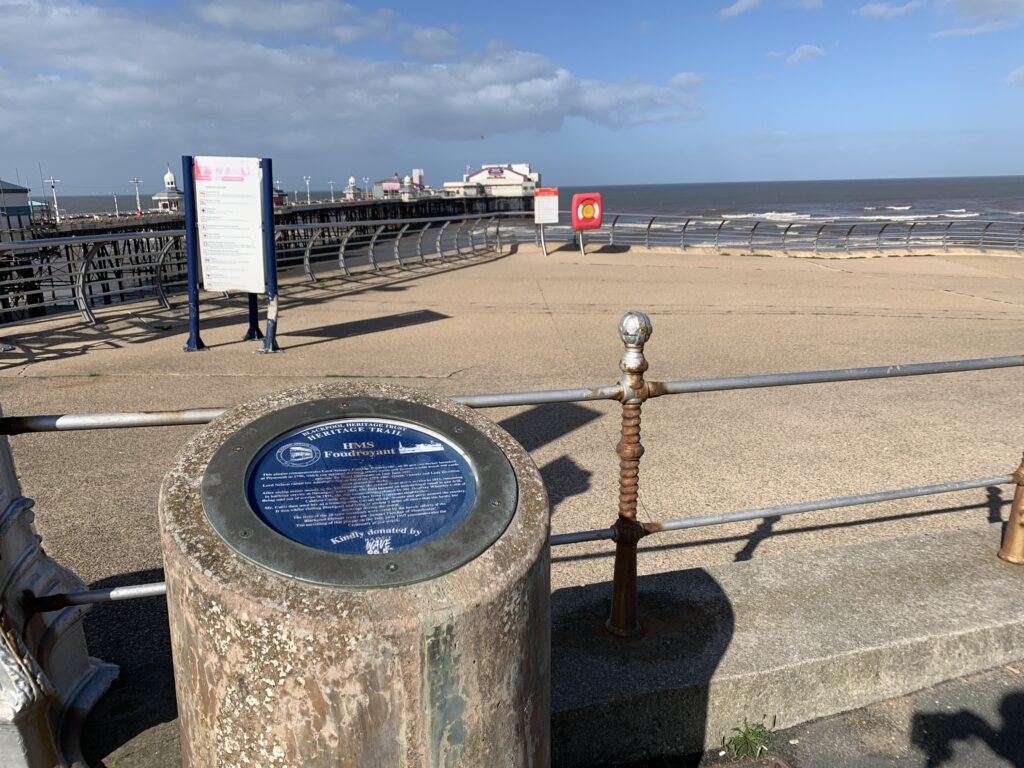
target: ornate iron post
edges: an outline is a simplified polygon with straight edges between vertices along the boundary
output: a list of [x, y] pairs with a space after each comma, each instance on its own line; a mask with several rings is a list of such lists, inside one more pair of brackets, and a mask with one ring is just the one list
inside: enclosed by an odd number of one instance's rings
[[637, 599], [637, 542], [647, 533], [636, 518], [639, 478], [639, 463], [644, 451], [640, 436], [641, 414], [642, 403], [651, 395], [643, 374], [649, 368], [642, 349], [653, 331], [651, 321], [645, 313], [628, 311], [619, 322], [619, 333], [625, 349], [621, 362], [622, 412], [621, 436], [616, 449], [619, 458], [619, 501], [618, 518], [613, 527], [616, 545], [611, 613], [605, 627], [613, 634], [624, 637], [636, 635], [642, 631], [638, 618]]
[[1001, 548], [998, 554], [999, 558], [1015, 564], [1024, 564], [1024, 458], [1022, 463], [1013, 474], [1013, 479], [1017, 485], [1011, 507], [1009, 519], [1004, 534]]

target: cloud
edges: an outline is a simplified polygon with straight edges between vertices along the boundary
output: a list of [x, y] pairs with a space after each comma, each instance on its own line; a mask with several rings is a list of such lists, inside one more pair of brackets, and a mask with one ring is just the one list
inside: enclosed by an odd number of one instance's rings
[[981, 19], [1004, 20], [1024, 16], [1024, 0], [941, 0], [942, 7], [949, 9], [961, 15]]
[[1024, 87], [1024, 65], [1009, 74], [1007, 78], [1007, 83], [1018, 86]]
[[286, 3], [275, 0], [219, 0], [215, 2], [196, 2], [193, 6], [195, 15], [205, 22], [236, 30], [241, 29], [262, 32], [293, 32], [317, 29], [343, 15], [354, 13], [356, 9], [350, 5], [329, 0], [290, 0]]
[[[268, 45], [219, 22], [206, 22], [210, 9], [189, 19], [156, 16], [109, 4], [93, 5], [81, 0], [39, 0], [10, 5], [9, 0], [3, 5], [4, 55], [0, 62], [0, 115], [6, 156], [31, 158], [133, 157], [170, 152], [209, 154], [303, 153], [313, 157], [327, 149], [365, 151], [367, 141], [382, 145], [431, 139], [453, 140], [513, 133], [557, 131], [567, 119], [581, 119], [609, 128], [699, 118], [704, 112], [695, 80], [685, 78], [675, 85], [590, 79], [573, 72], [548, 56], [501, 46], [463, 54], [443, 63], [353, 56], [333, 44], [329, 27], [317, 44]], [[421, 59], [450, 52], [454, 38], [412, 31], [404, 40]], [[353, 25], [364, 24], [375, 15], [350, 15]], [[215, 18], [228, 22], [224, 11]]]
[[459, 47], [455, 37], [447, 30], [436, 27], [423, 27], [414, 30], [410, 38], [403, 44], [402, 49], [409, 56], [425, 61], [441, 61], [455, 58], [459, 51]]
[[925, 6], [924, 0], [910, 0], [902, 5], [885, 2], [876, 2], [868, 3], [856, 9], [855, 13], [862, 16], [880, 19], [887, 21], [897, 17], [914, 11]]
[[674, 88], [684, 90], [694, 90], [702, 83], [703, 79], [701, 76], [690, 72], [680, 72], [670, 78], [669, 85]]
[[996, 21], [969, 27], [950, 28], [936, 31], [928, 36], [934, 39], [960, 37], [971, 37], [996, 31], [1013, 26], [1012, 22], [1002, 21]]
[[805, 44], [800, 46], [787, 58], [785, 62], [787, 66], [796, 66], [810, 60], [824, 55], [826, 50], [814, 45]]
[[719, 13], [719, 18], [724, 21], [735, 17], [755, 8], [760, 5], [761, 0], [737, 0], [731, 5], [722, 9]]
[[997, 31], [1016, 26], [1024, 19], [1024, 0], [940, 0], [940, 9], [966, 23], [959, 26], [943, 29], [932, 33], [929, 37], [938, 38], [970, 37]]
[[823, 0], [791, 0], [790, 4], [806, 10], [814, 10], [823, 7]]

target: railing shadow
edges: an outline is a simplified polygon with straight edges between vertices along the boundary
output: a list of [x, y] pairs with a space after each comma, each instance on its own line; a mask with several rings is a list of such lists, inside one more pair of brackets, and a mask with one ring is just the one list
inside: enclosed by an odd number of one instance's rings
[[[122, 602], [102, 603], [93, 606], [85, 616], [84, 627], [90, 654], [120, 666], [120, 677], [90, 712], [83, 729], [83, 754], [91, 767], [104, 768], [104, 758], [145, 731], [177, 718], [167, 605], [163, 598], [148, 598]], [[163, 570], [149, 570], [115, 576], [93, 583], [90, 588], [107, 588], [163, 581]], [[173, 765], [181, 763], [177, 754], [161, 755], [162, 764]], [[177, 728], [174, 726], [174, 739], [166, 738], [167, 746], [177, 750]]]
[[[498, 424], [507, 431], [530, 453], [604, 416], [601, 411], [572, 403], [556, 403], [537, 406], [503, 420]], [[568, 455], [564, 455], [539, 468], [548, 495], [551, 509], [553, 515], [558, 505], [567, 498], [585, 493], [590, 489], [592, 472], [582, 468]]]
[[[701, 568], [639, 578], [641, 621], [645, 632], [638, 638], [625, 640], [612, 637], [603, 627], [609, 612], [611, 588], [610, 582], [556, 590], [552, 596], [552, 764], [594, 765], [685, 766], [698, 764], [681, 757], [706, 741], [709, 682], [731, 641], [736, 620], [727, 595], [714, 578]], [[671, 665], [671, 680], [667, 680], [666, 659], [686, 659], [686, 664]], [[642, 755], [645, 762], [632, 762]]]
[[[728, 536], [692, 541], [680, 541], [658, 545], [650, 544], [653, 540], [649, 537], [643, 540], [639, 548], [641, 552], [648, 551], [653, 552], [679, 550], [721, 544], [743, 542], [744, 546], [736, 554], [734, 561], [750, 559], [756, 547], [770, 536], [784, 536], [900, 521], [909, 519], [974, 510], [987, 510], [987, 522], [1002, 522], [1001, 510], [1012, 502], [1003, 498], [1001, 488], [989, 486], [986, 490], [987, 498], [983, 503], [952, 506], [877, 517], [817, 524], [776, 531], [772, 528], [780, 518], [767, 518], [760, 523], [752, 534]], [[581, 554], [552, 556], [552, 563], [581, 561], [615, 557], [614, 547], [609, 547], [605, 550]]]

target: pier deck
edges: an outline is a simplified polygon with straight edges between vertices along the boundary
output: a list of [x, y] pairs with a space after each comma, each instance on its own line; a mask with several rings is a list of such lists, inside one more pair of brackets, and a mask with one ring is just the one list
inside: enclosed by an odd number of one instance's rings
[[[184, 355], [185, 317], [180, 298], [170, 313], [142, 303], [104, 309], [107, 330], [85, 328], [70, 316], [3, 329], [18, 349], [0, 355], [0, 401], [6, 414], [149, 410], [224, 406], [287, 387], [340, 378], [381, 380], [451, 395], [614, 383], [621, 349], [615, 327], [623, 310], [646, 310], [655, 325], [647, 350], [650, 379], [692, 378], [1006, 355], [1022, 352], [1024, 259], [986, 255], [838, 260], [774, 258], [608, 249], [583, 256], [566, 246], [546, 258], [530, 245], [512, 255], [393, 275], [304, 285], [298, 275], [285, 281], [279, 340], [285, 352], [264, 357], [240, 339], [245, 327], [242, 301], [208, 299], [202, 334], [211, 351]], [[1011, 472], [1024, 448], [1022, 372], [1010, 370], [893, 380], [659, 398], [644, 408], [640, 517], [654, 520]], [[50, 554], [96, 587], [160, 580], [155, 500], [160, 479], [196, 426], [16, 436], [10, 440], [26, 494], [36, 500], [37, 525]], [[970, 528], [975, 537], [1006, 513], [1011, 490], [978, 491], [651, 537], [641, 543], [640, 571], [645, 577], [688, 569], [720, 569], [743, 560], [800, 560], [845, 547], [898, 540]], [[618, 405], [607, 402], [509, 409], [490, 413], [530, 450], [549, 486], [553, 533], [606, 527], [615, 520]], [[123, 666], [122, 681], [98, 708], [86, 747], [110, 766], [148, 765], [136, 758], [139, 734], [174, 717], [164, 611], [160, 600], [96, 607], [88, 620], [91, 651]], [[601, 542], [559, 548], [553, 555], [552, 586], [557, 600], [572, 600], [573, 588], [610, 580], [613, 547]]]

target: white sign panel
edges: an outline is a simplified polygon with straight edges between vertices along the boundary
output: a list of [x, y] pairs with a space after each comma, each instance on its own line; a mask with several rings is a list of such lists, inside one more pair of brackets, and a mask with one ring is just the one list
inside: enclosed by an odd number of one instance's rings
[[264, 293], [266, 289], [261, 191], [261, 170], [258, 158], [212, 157], [196, 156], [194, 160], [195, 194], [199, 242], [204, 288], [209, 291], [242, 291], [252, 293]]
[[535, 224], [558, 224], [559, 220], [558, 195], [558, 188], [537, 188], [535, 191]]

